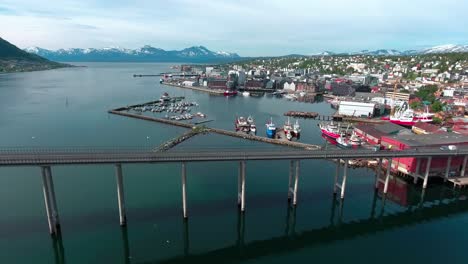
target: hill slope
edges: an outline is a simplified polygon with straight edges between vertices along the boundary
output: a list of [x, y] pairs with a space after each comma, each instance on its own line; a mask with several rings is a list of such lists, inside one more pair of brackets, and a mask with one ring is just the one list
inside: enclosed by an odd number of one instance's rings
[[50, 61], [37, 55], [29, 53], [20, 49], [14, 45], [5, 40], [0, 37], [0, 73], [5, 72], [18, 72], [29, 71], [44, 70], [65, 67], [70, 66], [65, 64]]

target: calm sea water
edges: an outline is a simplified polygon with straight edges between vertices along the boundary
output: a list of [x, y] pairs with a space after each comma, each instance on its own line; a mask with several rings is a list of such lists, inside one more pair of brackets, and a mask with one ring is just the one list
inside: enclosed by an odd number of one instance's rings
[[[432, 184], [421, 203], [421, 189], [396, 179], [392, 181], [405, 191], [391, 197], [384, 203], [373, 189], [374, 173], [366, 169], [351, 169], [344, 205], [334, 204], [332, 194], [335, 165], [327, 161], [302, 161], [297, 208], [291, 211], [287, 205], [288, 161], [272, 162], [247, 162], [246, 211], [244, 218], [239, 218], [236, 202], [238, 164], [234, 162], [188, 164], [188, 203], [189, 221], [183, 222], [181, 211], [180, 164], [123, 165], [128, 225], [125, 229], [119, 227], [114, 166], [58, 166], [52, 168], [62, 227], [62, 239], [54, 240], [49, 236], [42, 192], [40, 169], [36, 167], [0, 168], [0, 263], [7, 263], [219, 263], [238, 262], [261, 263], [308, 262], [331, 263], [364, 262], [393, 263], [397, 261], [437, 263], [448, 260], [454, 263], [465, 263], [464, 250], [468, 241], [468, 206], [463, 194], [454, 194], [451, 189]], [[260, 135], [264, 134], [264, 122], [271, 117], [280, 126], [285, 120], [283, 113], [289, 110], [306, 110], [329, 114], [333, 111], [327, 104], [292, 102], [271, 97], [225, 98], [194, 91], [159, 85], [157, 78], [132, 78], [133, 73], [150, 74], [169, 70], [170, 64], [84, 63], [87, 67], [38, 72], [0, 75], [0, 147], [74, 147], [149, 147], [156, 146], [186, 130], [178, 128], [106, 114], [108, 109], [156, 99], [165, 91], [200, 103], [198, 110], [215, 120], [208, 125], [232, 130], [235, 115], [254, 115]], [[277, 148], [273, 146], [215, 135], [196, 136], [177, 148]], [[315, 121], [301, 121], [303, 131], [301, 141], [316, 144], [324, 144]]]

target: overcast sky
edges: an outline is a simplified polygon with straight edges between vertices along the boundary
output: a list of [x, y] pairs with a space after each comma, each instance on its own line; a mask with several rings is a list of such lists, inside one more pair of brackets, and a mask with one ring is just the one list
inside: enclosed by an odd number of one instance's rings
[[223, 0], [144, 0], [140, 1], [122, 0], [0, 0], [0, 36], [22, 48], [36, 46], [51, 49], [78, 47], [78, 48], [118, 46], [128, 48], [138, 48], [147, 44], [165, 49], [179, 49], [200, 44], [212, 50], [236, 52], [243, 56], [282, 55], [295, 53], [310, 54], [326, 50], [343, 52], [367, 49], [392, 48], [401, 50], [418, 49], [441, 44], [468, 44], [468, 0], [446, 0], [442, 1], [426, 0], [328, 0], [324, 1], [304, 0], [270, 0], [266, 1], [248, 0], [227, 1]]

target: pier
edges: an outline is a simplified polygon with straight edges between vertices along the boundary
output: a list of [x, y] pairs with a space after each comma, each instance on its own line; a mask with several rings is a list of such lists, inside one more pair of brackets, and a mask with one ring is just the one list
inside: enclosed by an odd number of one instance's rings
[[[320, 146], [298, 142], [292, 141], [272, 139], [264, 137], [248, 134], [241, 132], [230, 131], [222, 129], [216, 128], [211, 128], [207, 127], [204, 132], [209, 132], [232, 137], [241, 138], [249, 140], [262, 142], [272, 144], [292, 147], [305, 149], [312, 150], [317, 150], [321, 148]], [[191, 129], [196, 125], [177, 121], [160, 118], [153, 117], [142, 115], [134, 114], [126, 112], [118, 111], [120, 108], [116, 109], [107, 111], [112, 114], [124, 116], [149, 121], [182, 127]]]

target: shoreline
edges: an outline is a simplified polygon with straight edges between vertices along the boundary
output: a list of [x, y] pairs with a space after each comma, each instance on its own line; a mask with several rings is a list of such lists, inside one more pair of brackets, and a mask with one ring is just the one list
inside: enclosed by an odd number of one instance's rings
[[205, 92], [212, 94], [219, 95], [224, 95], [224, 90], [216, 89], [203, 88], [194, 86], [186, 86], [169, 83], [163, 82], [161, 84], [163, 85], [176, 87], [181, 88], [188, 89]]

